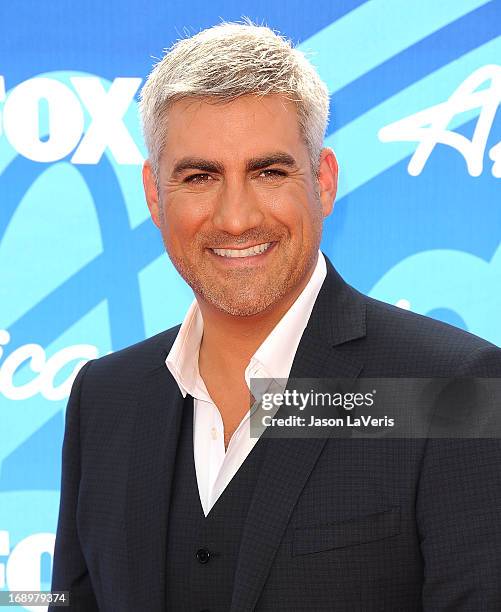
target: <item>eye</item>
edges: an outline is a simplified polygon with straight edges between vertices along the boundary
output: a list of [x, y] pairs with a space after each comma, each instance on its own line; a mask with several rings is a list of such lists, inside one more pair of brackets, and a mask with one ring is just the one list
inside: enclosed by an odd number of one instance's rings
[[259, 175], [260, 176], [264, 175], [264, 178], [277, 178], [284, 177], [288, 174], [282, 170], [276, 169], [270, 168], [272, 169], [266, 169], [261, 171]]
[[206, 183], [212, 178], [209, 174], [205, 173], [197, 173], [199, 174], [194, 174], [187, 177], [184, 180], [185, 183], [199, 184]]

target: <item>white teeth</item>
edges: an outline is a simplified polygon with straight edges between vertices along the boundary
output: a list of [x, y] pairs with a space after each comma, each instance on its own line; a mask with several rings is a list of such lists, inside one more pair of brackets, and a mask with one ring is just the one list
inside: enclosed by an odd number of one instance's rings
[[272, 243], [270, 242], [254, 246], [247, 249], [240, 250], [232, 249], [211, 249], [214, 253], [220, 256], [236, 258], [243, 257], [258, 255], [262, 253], [269, 248]]

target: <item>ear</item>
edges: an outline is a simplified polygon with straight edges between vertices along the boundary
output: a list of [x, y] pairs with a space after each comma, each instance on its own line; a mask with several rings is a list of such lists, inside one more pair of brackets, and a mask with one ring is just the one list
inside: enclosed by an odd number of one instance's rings
[[151, 217], [156, 226], [160, 228], [159, 199], [157, 185], [153, 170], [148, 158], [144, 163], [142, 173], [145, 196]]
[[324, 218], [331, 214], [337, 190], [338, 178], [338, 164], [334, 152], [329, 148], [323, 148], [320, 155], [318, 176], [319, 192]]

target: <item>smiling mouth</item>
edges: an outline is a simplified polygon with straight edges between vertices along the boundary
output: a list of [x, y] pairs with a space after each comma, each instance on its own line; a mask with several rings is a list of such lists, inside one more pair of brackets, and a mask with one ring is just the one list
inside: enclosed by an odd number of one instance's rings
[[211, 248], [212, 252], [219, 256], [223, 257], [234, 258], [239, 258], [255, 256], [259, 255], [266, 251], [274, 242], [268, 242], [260, 244], [244, 249], [231, 249]]

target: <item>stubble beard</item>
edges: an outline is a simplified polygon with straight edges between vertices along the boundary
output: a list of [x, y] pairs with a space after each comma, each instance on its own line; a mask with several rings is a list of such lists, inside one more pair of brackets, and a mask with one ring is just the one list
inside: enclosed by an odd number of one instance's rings
[[[233, 316], [246, 317], [262, 313], [290, 293], [301, 283], [305, 276], [313, 267], [316, 261], [320, 238], [316, 247], [311, 249], [307, 257], [297, 260], [284, 249], [283, 259], [279, 270], [263, 279], [264, 274], [260, 270], [244, 269], [238, 269], [228, 270], [226, 279], [221, 280], [221, 272], [215, 273], [210, 263], [204, 262], [199, 265], [194, 265], [185, 259], [178, 258], [169, 252], [172, 263], [190, 287], [207, 302], [223, 312]], [[279, 242], [274, 248], [280, 249], [285, 247]]]
[[[287, 234], [278, 239], [278, 243], [274, 248], [282, 249], [283, 262], [278, 272], [267, 278], [265, 282], [260, 282], [259, 277], [260, 272], [247, 269], [234, 269], [227, 272], [228, 280], [221, 281], [221, 275], [214, 272], [213, 266], [207, 262], [206, 255], [202, 254], [198, 265], [177, 256], [170, 250], [164, 235], [164, 245], [169, 256], [177, 271], [194, 292], [219, 310], [232, 316], [245, 317], [256, 315], [263, 312], [271, 306], [279, 301], [301, 283], [307, 273], [312, 270], [316, 262], [322, 234], [323, 218], [320, 207], [320, 198], [316, 192], [316, 199], [318, 204], [315, 234], [312, 238], [313, 242], [306, 257], [300, 257], [305, 254], [304, 247], [300, 248], [298, 261], [286, 248], [288, 238]], [[204, 253], [204, 246], [194, 243], [193, 252]]]

